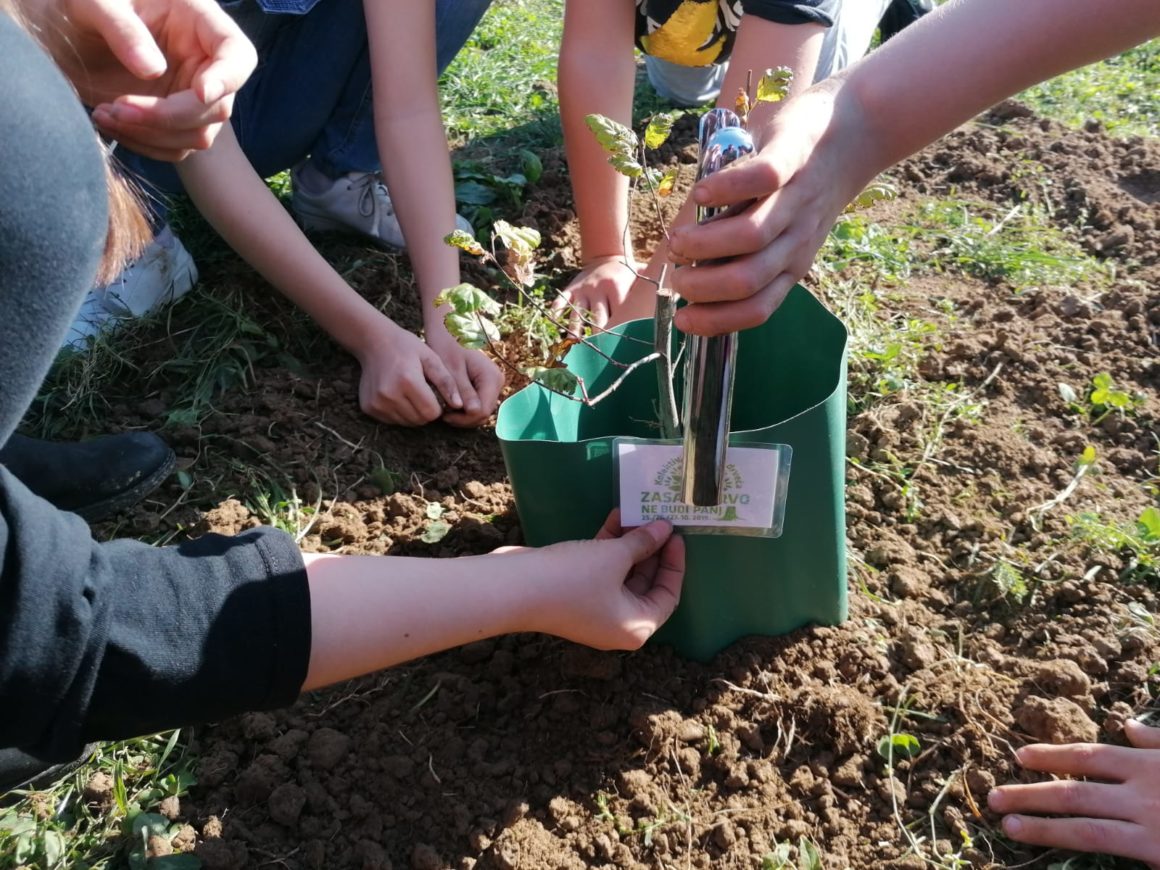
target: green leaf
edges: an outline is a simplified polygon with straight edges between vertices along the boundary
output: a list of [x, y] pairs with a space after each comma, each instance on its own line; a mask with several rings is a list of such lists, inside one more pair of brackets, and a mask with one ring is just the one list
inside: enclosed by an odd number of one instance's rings
[[457, 202], [462, 204], [480, 206], [493, 204], [497, 198], [497, 193], [494, 188], [475, 181], [468, 181], [455, 184], [455, 197]]
[[498, 316], [502, 310], [501, 305], [483, 291], [469, 283], [461, 283], [453, 287], [443, 290], [434, 301], [434, 306], [438, 308], [449, 304], [455, 314], [466, 315], [479, 313], [491, 316]]
[[448, 523], [441, 521], [434, 521], [427, 524], [421, 538], [424, 543], [433, 544], [440, 542], [449, 532], [451, 527]]
[[531, 287], [536, 283], [534, 253], [541, 243], [541, 237], [538, 231], [527, 227], [515, 227], [502, 220], [497, 220], [494, 224], [494, 234], [500, 238], [510, 255], [503, 264], [504, 272], [515, 282], [526, 287]]
[[459, 314], [452, 312], [445, 316], [444, 323], [448, 331], [458, 342], [462, 346], [469, 349], [482, 349], [501, 339], [501, 334], [495, 323], [488, 318], [478, 313], [468, 314]]
[[878, 181], [868, 186], [854, 199], [848, 208], [853, 209], [867, 208], [877, 202], [893, 200], [898, 196], [897, 189], [887, 182]]
[[485, 256], [485, 250], [471, 233], [457, 228], [456, 230], [444, 237], [444, 242], [449, 245], [475, 256]]
[[608, 163], [619, 173], [630, 178], [635, 178], [640, 176], [644, 170], [641, 164], [632, 156], [614, 154], [608, 158]]
[[538, 183], [543, 173], [542, 161], [538, 155], [531, 151], [526, 149], [521, 149], [519, 152], [522, 162], [522, 170], [528, 182], [532, 184]]
[[806, 837], [801, 837], [799, 841], [799, 851], [798, 862], [799, 870], [822, 870], [823, 866], [821, 857], [814, 843]]
[[629, 177], [638, 177], [644, 169], [636, 158], [639, 141], [635, 133], [630, 129], [602, 115], [591, 114], [586, 117], [586, 124], [595, 135], [599, 143], [609, 155], [608, 162], [620, 173]]
[[63, 837], [58, 831], [52, 830], [46, 830], [43, 835], [43, 843], [46, 865], [50, 867], [54, 866], [60, 862], [67, 852], [67, 846]]
[[508, 249], [518, 252], [529, 252], [538, 248], [541, 243], [541, 235], [537, 230], [526, 227], [516, 227], [502, 220], [497, 220], [494, 224], [494, 231]]
[[920, 744], [917, 738], [908, 733], [896, 733], [882, 738], [878, 743], [876, 749], [878, 753], [883, 759], [897, 758], [912, 758], [920, 752]]
[[159, 814], [149, 813], [140, 813], [132, 818], [130, 829], [132, 837], [141, 836], [142, 832], [146, 832], [146, 836], [166, 836], [169, 825], [169, 820]]
[[1137, 521], [1140, 532], [1146, 542], [1160, 542], [1160, 509], [1154, 506], [1148, 506], [1141, 514]]
[[586, 124], [596, 137], [599, 144], [607, 151], [613, 154], [634, 153], [639, 145], [639, 141], [635, 133], [627, 127], [600, 114], [588, 114], [585, 119]]
[[755, 103], [776, 102], [784, 100], [787, 96], [794, 78], [793, 70], [784, 66], [774, 69], [767, 69], [758, 82]]
[[1097, 453], [1096, 448], [1092, 445], [1087, 445], [1084, 449], [1079, 460], [1079, 464], [1082, 466], [1089, 466], [1095, 463], [1097, 459]]
[[574, 394], [578, 384], [578, 378], [566, 368], [560, 367], [529, 367], [523, 371], [532, 381], [543, 386], [548, 390], [570, 396]]
[[433, 502], [427, 504], [425, 512], [427, 518], [433, 520], [438, 520], [443, 516], [445, 508], [441, 504]]
[[647, 126], [644, 135], [644, 141], [646, 148], [655, 150], [665, 143], [670, 135], [673, 125], [684, 113], [681, 110], [654, 115]]

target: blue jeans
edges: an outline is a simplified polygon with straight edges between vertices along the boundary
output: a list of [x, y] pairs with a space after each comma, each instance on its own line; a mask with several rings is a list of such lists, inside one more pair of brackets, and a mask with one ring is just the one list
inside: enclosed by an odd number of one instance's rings
[[[258, 67], [236, 97], [231, 123], [244, 152], [262, 178], [287, 169], [308, 158], [325, 176], [336, 178], [348, 172], [378, 171], [381, 167], [374, 129], [370, 59], [362, 0], [236, 0], [222, 3], [254, 43], [259, 55]], [[489, 6], [492, 0], [436, 0], [436, 61], [439, 74], [453, 61]], [[183, 189], [173, 165], [117, 150], [128, 171], [164, 193], [180, 193]]]

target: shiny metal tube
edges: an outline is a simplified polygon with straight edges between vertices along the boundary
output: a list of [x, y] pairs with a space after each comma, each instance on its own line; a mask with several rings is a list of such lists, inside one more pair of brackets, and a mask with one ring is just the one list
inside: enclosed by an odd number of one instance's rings
[[[738, 335], [732, 334], [710, 337], [690, 336], [687, 346], [683, 411], [684, 425], [683, 502], [697, 506], [714, 506], [722, 503], [726, 450], [728, 444]], [[699, 132], [700, 155], [698, 181], [754, 151], [753, 141], [734, 113], [726, 109], [715, 109], [703, 116]], [[704, 222], [717, 215], [723, 209], [698, 207], [698, 222]]]

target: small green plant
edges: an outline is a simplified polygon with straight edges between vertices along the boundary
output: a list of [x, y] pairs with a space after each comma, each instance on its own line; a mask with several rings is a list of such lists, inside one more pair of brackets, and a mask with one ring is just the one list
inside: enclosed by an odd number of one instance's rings
[[1100, 373], [1093, 377], [1088, 399], [1096, 416], [1095, 422], [1101, 421], [1111, 413], [1116, 412], [1122, 415], [1135, 410], [1141, 402], [1139, 398], [1115, 386], [1110, 373]]
[[808, 837], [801, 837], [796, 847], [789, 843], [775, 843], [773, 850], [762, 857], [761, 870], [823, 870], [824, 866], [819, 849]]
[[891, 767], [895, 759], [909, 759], [918, 755], [921, 750], [920, 742], [914, 735], [903, 732], [892, 732], [879, 740], [876, 746], [877, 752]]
[[451, 530], [451, 526], [443, 518], [446, 509], [440, 504], [435, 502], [427, 503], [425, 511], [427, 521], [420, 539], [423, 543], [434, 544], [442, 541]]
[[976, 599], [981, 602], [1002, 601], [1012, 605], [1023, 605], [1027, 600], [1030, 593], [1030, 588], [1026, 579], [1018, 567], [1007, 561], [1000, 559], [981, 577], [976, 590]]
[[1085, 512], [1067, 518], [1073, 537], [1089, 545], [1094, 550], [1120, 556], [1126, 564], [1120, 575], [1123, 580], [1137, 580], [1155, 583], [1160, 581], [1160, 507], [1148, 506], [1133, 523], [1118, 523], [1107, 520], [1097, 513]]

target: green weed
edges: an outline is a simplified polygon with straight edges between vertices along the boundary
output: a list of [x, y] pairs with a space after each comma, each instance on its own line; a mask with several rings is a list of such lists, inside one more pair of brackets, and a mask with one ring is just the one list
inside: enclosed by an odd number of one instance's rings
[[1134, 522], [1126, 523], [1109, 520], [1095, 512], [1085, 512], [1066, 518], [1073, 538], [1086, 544], [1095, 551], [1117, 556], [1124, 560], [1124, 567], [1120, 574], [1121, 579], [1131, 581], [1160, 582], [1160, 508], [1150, 506], [1143, 510]]
[[808, 837], [801, 837], [796, 847], [789, 843], [775, 843], [773, 850], [762, 857], [761, 870], [821, 870], [825, 867], [818, 848]]
[[[177, 731], [165, 734], [101, 746], [95, 755], [72, 774], [42, 790], [13, 792], [18, 802], [0, 811], [0, 870], [23, 867], [53, 870], [68, 868], [99, 870], [116, 867], [146, 868], [145, 839], [155, 834], [172, 841], [181, 828], [156, 812], [164, 799], [182, 797], [195, 782], [191, 762]], [[187, 853], [149, 861], [149, 869], [193, 870], [202, 864], [194, 855]], [[104, 781], [100, 802], [86, 795], [86, 786], [96, 778]]]
[[1018, 204], [1000, 215], [995, 206], [959, 200], [943, 200], [922, 204], [902, 231], [932, 247], [923, 258], [924, 269], [959, 272], [990, 281], [1003, 281], [1018, 291], [1049, 285], [1067, 286], [1106, 275], [1106, 267], [1082, 250], [1077, 243], [1054, 225], [1044, 210], [1025, 203]]
[[1160, 40], [1152, 40], [1111, 59], [1076, 70], [1036, 86], [1021, 94], [1020, 98], [1042, 113], [1075, 126], [1081, 125], [1090, 119], [1098, 120], [1114, 135], [1160, 136]]
[[536, 145], [553, 145], [560, 141], [556, 85], [556, 63], [563, 27], [563, 3], [559, 0], [508, 0], [493, 4], [464, 48], [443, 75], [440, 84], [444, 122], [452, 139], [459, 140], [500, 135]]

